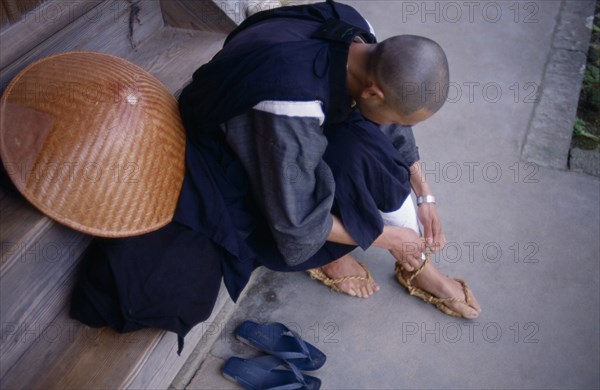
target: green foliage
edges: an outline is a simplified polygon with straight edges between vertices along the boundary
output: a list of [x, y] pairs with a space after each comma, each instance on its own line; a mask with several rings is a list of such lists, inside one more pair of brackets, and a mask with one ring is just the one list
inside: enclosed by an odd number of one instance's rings
[[595, 149], [600, 150], [600, 24], [600, 2], [596, 4], [596, 13], [594, 22], [592, 26], [592, 33], [588, 53], [586, 66], [583, 77], [577, 117], [573, 127], [573, 134], [572, 145], [586, 149]]
[[593, 109], [600, 110], [600, 68], [592, 63], [588, 63], [586, 67], [583, 80], [582, 91], [582, 96], [584, 103], [588, 104], [592, 110]]
[[573, 134], [576, 136], [585, 137], [595, 141], [600, 141], [600, 137], [596, 136], [592, 134], [587, 131], [587, 127], [585, 121], [584, 121], [578, 117], [577, 117], [574, 125], [574, 129]]
[[[600, 23], [600, 14], [597, 14], [594, 20], [588, 53], [587, 63], [584, 74], [582, 89], [582, 97], [593, 109], [600, 110], [600, 27], [598, 23]], [[596, 9], [597, 13], [600, 9], [600, 5], [596, 4]]]
[[591, 84], [598, 83], [600, 80], [600, 68], [592, 64], [588, 64], [586, 67], [583, 81], [585, 85], [586, 84]]

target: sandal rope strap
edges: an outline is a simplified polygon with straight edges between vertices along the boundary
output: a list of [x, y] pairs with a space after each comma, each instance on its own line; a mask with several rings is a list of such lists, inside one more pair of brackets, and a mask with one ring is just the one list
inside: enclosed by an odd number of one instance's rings
[[471, 291], [464, 280], [456, 278], [453, 279], [461, 284], [464, 296], [464, 298], [453, 297], [443, 298], [438, 298], [416, 286], [412, 284], [413, 280], [418, 277], [423, 270], [427, 263], [431, 262], [431, 251], [427, 250], [424, 251], [425, 259], [419, 268], [411, 274], [408, 278], [404, 278], [402, 273], [404, 269], [401, 264], [396, 263], [395, 271], [399, 282], [407, 289], [410, 295], [415, 296], [435, 306], [446, 314], [457, 317], [462, 317], [462, 315], [449, 307], [445, 304], [452, 302], [463, 303], [473, 308], [470, 297]]
[[359, 262], [361, 266], [367, 274], [366, 276], [356, 275], [343, 277], [334, 279], [329, 277], [325, 274], [321, 268], [314, 268], [307, 271], [312, 279], [320, 281], [324, 284], [329, 287], [334, 291], [339, 292], [340, 290], [336, 285], [344, 282], [356, 280], [361, 281], [372, 281], [372, 276], [369, 270], [363, 263]]

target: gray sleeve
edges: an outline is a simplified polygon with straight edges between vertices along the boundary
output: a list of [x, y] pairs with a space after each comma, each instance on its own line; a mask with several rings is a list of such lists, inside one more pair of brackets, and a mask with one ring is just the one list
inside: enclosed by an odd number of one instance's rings
[[399, 152], [406, 163], [411, 166], [420, 159], [418, 150], [412, 130], [412, 127], [392, 124], [393, 125], [384, 125], [380, 126], [381, 131], [385, 134], [393, 145]]
[[225, 125], [227, 141], [241, 161], [251, 180], [253, 192], [266, 218], [279, 250], [289, 265], [297, 265], [307, 260], [323, 246], [332, 228], [331, 208], [333, 203], [335, 186], [332, 173], [322, 158], [328, 142], [322, 132], [319, 118], [307, 116], [301, 117], [291, 117], [254, 109], [245, 114], [230, 121]]

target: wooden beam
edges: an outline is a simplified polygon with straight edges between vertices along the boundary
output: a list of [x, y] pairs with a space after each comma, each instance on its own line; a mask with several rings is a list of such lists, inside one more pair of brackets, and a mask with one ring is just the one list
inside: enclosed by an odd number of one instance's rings
[[150, 352], [155, 348], [164, 332], [154, 329], [144, 329], [133, 333], [119, 334], [108, 328], [91, 328], [69, 318], [67, 305], [49, 324], [49, 327], [40, 329], [34, 328], [28, 329], [24, 337], [32, 338], [33, 342], [27, 351], [2, 380], [3, 388], [41, 389], [122, 389], [140, 369]]
[[0, 93], [17, 73], [32, 62], [55, 53], [77, 50], [87, 50], [103, 52], [122, 57], [128, 56], [138, 45], [163, 26], [163, 23], [158, 0], [145, 0], [137, 3], [136, 17], [132, 18], [133, 4], [125, 0], [103, 2], [41, 43], [28, 52], [0, 70]]
[[18, 4], [16, 0], [2, 0], [2, 4], [4, 9], [5, 9], [7, 16], [7, 18], [10, 22], [14, 22], [18, 20], [20, 16], [20, 13], [18, 8]]
[[0, 31], [6, 24], [7, 26], [9, 22], [8, 15], [4, 1], [0, 2]]
[[53, 229], [47, 229], [28, 242], [27, 248], [19, 249], [12, 254], [13, 261], [9, 264], [3, 264], [0, 279], [0, 315], [2, 319], [0, 347], [0, 374], [3, 382], [11, 369], [25, 352], [39, 341], [39, 336], [62, 308], [67, 304], [73, 282], [76, 265], [84, 249], [90, 241], [90, 237], [56, 224]]
[[[29, 51], [55, 33], [84, 14], [95, 8], [99, 4], [104, 0], [87, 0], [83, 1], [63, 0], [48, 0], [33, 10], [24, 14], [19, 21], [6, 25], [0, 32], [0, 70]], [[11, 18], [10, 8], [5, 8], [8, 13], [8, 18]], [[6, 6], [9, 3], [2, 3]]]
[[160, 0], [160, 3], [165, 24], [173, 27], [227, 33], [231, 32], [237, 25], [224, 13], [220, 7], [211, 0]]
[[199, 67], [210, 60], [221, 48], [227, 35], [220, 33], [165, 27], [161, 31], [157, 31], [154, 35], [139, 45], [138, 49], [123, 57], [124, 58], [145, 69], [162, 82], [169, 91], [174, 94], [188, 83], [191, 79], [194, 71]]

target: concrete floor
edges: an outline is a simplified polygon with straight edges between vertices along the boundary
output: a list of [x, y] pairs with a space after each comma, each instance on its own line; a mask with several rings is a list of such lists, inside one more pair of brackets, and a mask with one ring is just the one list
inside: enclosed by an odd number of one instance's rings
[[[428, 180], [433, 187], [448, 242], [445, 250], [435, 256], [434, 261], [443, 272], [466, 279], [483, 307], [482, 317], [472, 322], [448, 317], [426, 303], [409, 296], [393, 278], [393, 260], [389, 254], [374, 248], [356, 255], [368, 265], [382, 290], [366, 301], [330, 292], [303, 273], [287, 274], [260, 271], [230, 320], [214, 324], [222, 333], [187, 388], [192, 389], [237, 388], [219, 374], [224, 360], [231, 356], [251, 356], [257, 354], [231, 336], [236, 325], [246, 319], [284, 322], [328, 355], [328, 363], [314, 375], [322, 379], [324, 389], [495, 389], [600, 388], [600, 287], [600, 180], [583, 174], [531, 164], [520, 159], [535, 106], [530, 93], [540, 93], [548, 81], [543, 77], [555, 37], [554, 30], [565, 5], [560, 1], [432, 2], [392, 1], [350, 1], [373, 25], [380, 40], [390, 35], [407, 33], [427, 36], [439, 42], [448, 54], [454, 88], [452, 99], [436, 116], [414, 128]], [[568, 108], [556, 105], [554, 114]]]

